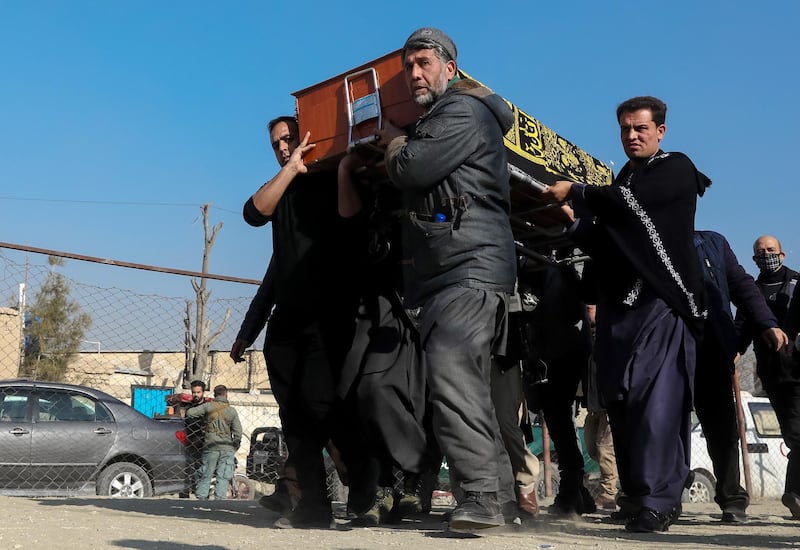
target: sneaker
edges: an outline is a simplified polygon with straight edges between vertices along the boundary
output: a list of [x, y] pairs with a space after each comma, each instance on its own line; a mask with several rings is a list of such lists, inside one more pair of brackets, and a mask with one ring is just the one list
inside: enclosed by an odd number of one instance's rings
[[783, 505], [787, 507], [790, 511], [794, 519], [800, 519], [800, 497], [794, 493], [790, 492], [783, 494], [781, 501]]
[[463, 499], [453, 511], [449, 524], [449, 529], [456, 532], [463, 531], [470, 531], [500, 526], [506, 524], [497, 500], [496, 492], [483, 492], [467, 491]]
[[353, 520], [352, 524], [358, 526], [369, 527], [373, 527], [386, 522], [391, 510], [393, 509], [394, 498], [392, 488], [379, 488], [376, 493], [374, 505], [365, 512], [359, 515]]

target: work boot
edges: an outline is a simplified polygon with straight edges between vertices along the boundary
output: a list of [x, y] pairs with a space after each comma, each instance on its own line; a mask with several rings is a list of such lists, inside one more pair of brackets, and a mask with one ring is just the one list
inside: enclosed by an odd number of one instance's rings
[[399, 492], [394, 494], [393, 503], [389, 520], [392, 523], [399, 523], [406, 519], [416, 519], [428, 514], [423, 509], [421, 500], [418, 495]]
[[501, 511], [496, 492], [485, 492], [467, 491], [463, 499], [455, 508], [450, 519], [449, 526], [450, 531], [471, 531], [505, 525], [505, 521]]
[[373, 505], [365, 512], [358, 515], [352, 523], [357, 526], [372, 527], [385, 523], [393, 507], [394, 500], [393, 495], [393, 489], [388, 487], [377, 489]]
[[395, 493], [393, 499], [393, 506], [391, 510], [391, 522], [398, 523], [405, 519], [416, 519], [430, 512], [430, 506], [426, 508], [420, 493], [422, 482], [421, 476], [413, 474], [405, 474], [403, 486], [403, 490]]

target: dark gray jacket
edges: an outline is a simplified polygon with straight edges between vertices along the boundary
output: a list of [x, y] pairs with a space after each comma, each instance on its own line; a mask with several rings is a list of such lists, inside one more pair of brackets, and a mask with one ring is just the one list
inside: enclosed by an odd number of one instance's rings
[[406, 299], [409, 306], [421, 305], [438, 291], [451, 285], [512, 292], [516, 275], [515, 250], [509, 219], [509, 174], [503, 136], [513, 125], [513, 114], [503, 99], [471, 79], [454, 83], [421, 118], [410, 136], [393, 140], [386, 152], [386, 168], [391, 181], [402, 191], [407, 215], [403, 228], [404, 248], [408, 257], [406, 275]]

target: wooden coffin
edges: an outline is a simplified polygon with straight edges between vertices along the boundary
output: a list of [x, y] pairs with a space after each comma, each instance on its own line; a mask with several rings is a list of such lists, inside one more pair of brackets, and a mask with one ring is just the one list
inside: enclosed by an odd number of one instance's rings
[[[317, 145], [303, 158], [312, 169], [325, 169], [339, 159], [347, 150], [351, 131], [348, 104], [353, 99], [367, 98], [376, 91], [376, 81], [382, 120], [388, 120], [397, 126], [402, 127], [415, 122], [423, 112], [422, 108], [411, 100], [403, 76], [401, 50], [397, 50], [367, 63], [292, 94], [296, 99], [296, 110], [302, 136], [307, 131], [311, 132], [311, 141]], [[352, 126], [352, 141], [371, 137], [378, 128], [378, 118], [372, 117]], [[349, 95], [346, 92], [345, 78], [348, 78]], [[367, 71], [373, 69], [375, 77]]]
[[[351, 144], [367, 143], [386, 119], [399, 127], [413, 124], [424, 111], [412, 101], [405, 83], [400, 49], [365, 64], [294, 93], [301, 135], [309, 130], [316, 147], [304, 157], [311, 170], [332, 170]], [[512, 177], [511, 214], [515, 237], [533, 247], [553, 241], [554, 235], [559, 234], [565, 220], [559, 209], [544, 204], [539, 198], [540, 186], [530, 184], [530, 179], [547, 184], [563, 179], [595, 185], [611, 184], [614, 175], [609, 167], [555, 132], [506, 99], [514, 114], [514, 124], [504, 138], [510, 164], [529, 176], [527, 180]], [[460, 70], [461, 77], [474, 78], [465, 72]]]

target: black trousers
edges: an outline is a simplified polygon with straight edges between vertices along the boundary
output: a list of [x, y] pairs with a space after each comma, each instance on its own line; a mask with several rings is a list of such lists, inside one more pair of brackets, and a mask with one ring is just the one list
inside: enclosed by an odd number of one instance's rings
[[438, 472], [442, 458], [434, 439], [426, 403], [425, 375], [421, 365], [418, 336], [405, 315], [398, 297], [388, 293], [370, 295], [362, 298], [358, 313], [354, 340], [345, 360], [338, 392], [341, 399], [337, 406], [337, 417], [346, 419], [333, 427], [333, 438], [348, 469], [349, 485], [348, 506], [358, 514], [372, 506], [377, 486], [390, 487], [395, 485], [394, 466], [410, 478], [432, 470]]
[[304, 501], [321, 503], [327, 500], [325, 469], [322, 451], [331, 436], [335, 421], [333, 415], [337, 384], [344, 355], [352, 340], [352, 320], [333, 318], [314, 319], [304, 318], [276, 309], [269, 322], [265, 350], [270, 384], [278, 404], [282, 427], [291, 461], [295, 466]]
[[[515, 362], [511, 367], [497, 363], [492, 367], [491, 378], [491, 387], [492, 399], [500, 432], [500, 445], [502, 449], [498, 451], [499, 480], [500, 484], [498, 497], [501, 502], [516, 501], [516, 477], [518, 473], [528, 469], [527, 457], [528, 451], [525, 442], [525, 438], [520, 426], [519, 411], [522, 401], [522, 381], [519, 363]], [[507, 454], [508, 464], [506, 464], [504, 454]], [[536, 475], [531, 471], [530, 476]]]
[[585, 354], [580, 352], [567, 354], [554, 361], [548, 361], [548, 382], [535, 387], [538, 394], [538, 399], [552, 440], [558, 457], [558, 464], [561, 478], [559, 493], [563, 490], [565, 495], [575, 492], [583, 486], [584, 470], [584, 459], [577, 440], [574, 421], [574, 404], [581, 375], [588, 359]]
[[763, 380], [765, 389], [777, 416], [785, 444], [790, 450], [787, 457], [788, 461], [785, 485], [785, 492], [800, 496], [800, 383], [788, 381], [781, 381]]
[[749, 496], [740, 483], [739, 454], [739, 437], [734, 395], [731, 380], [731, 366], [717, 340], [713, 332], [708, 330], [698, 353], [695, 375], [695, 388], [694, 401], [696, 413], [701, 424], [717, 482], [715, 500], [723, 511], [745, 511], [749, 503]]

